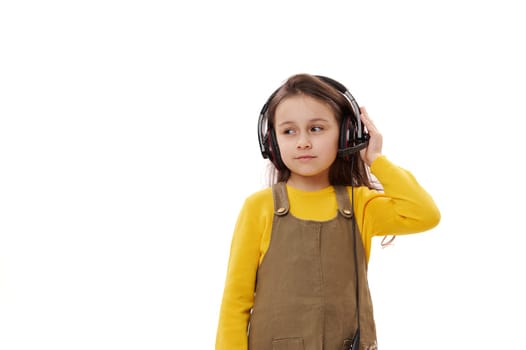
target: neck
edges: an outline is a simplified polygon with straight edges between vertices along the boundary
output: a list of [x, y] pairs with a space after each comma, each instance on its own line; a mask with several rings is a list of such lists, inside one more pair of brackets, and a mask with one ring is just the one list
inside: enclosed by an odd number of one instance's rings
[[293, 174], [292, 173], [286, 184], [294, 188], [305, 191], [317, 191], [325, 188], [331, 185], [330, 184], [329, 180], [327, 175], [311, 176], [301, 176], [296, 174]]

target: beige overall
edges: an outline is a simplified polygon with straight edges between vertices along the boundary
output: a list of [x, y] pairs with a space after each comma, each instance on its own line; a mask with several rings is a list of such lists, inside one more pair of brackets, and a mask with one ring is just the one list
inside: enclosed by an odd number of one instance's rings
[[376, 350], [376, 330], [373, 315], [373, 311], [367, 278], [367, 269], [363, 245], [358, 229], [356, 228], [356, 238], [353, 242], [353, 230], [354, 220], [348, 193], [345, 187], [335, 187], [339, 211], [332, 220], [322, 222], [301, 220], [289, 213], [289, 204], [285, 183], [279, 183], [273, 186], [273, 194], [275, 211], [270, 245], [262, 263], [258, 270], [254, 304], [249, 325], [249, 350], [342, 350], [344, 339], [352, 337], [357, 329], [355, 263], [353, 243], [357, 243], [357, 253], [359, 282], [360, 326], [361, 338], [359, 350]]

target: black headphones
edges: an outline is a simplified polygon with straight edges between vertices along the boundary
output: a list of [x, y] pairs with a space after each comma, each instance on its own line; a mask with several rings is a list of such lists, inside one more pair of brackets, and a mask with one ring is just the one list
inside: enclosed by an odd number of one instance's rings
[[[369, 136], [362, 124], [360, 117], [360, 109], [358, 104], [352, 95], [344, 85], [333, 79], [324, 76], [316, 75], [316, 77], [338, 90], [347, 100], [351, 106], [352, 115], [344, 115], [341, 121], [339, 139], [338, 157], [348, 160], [350, 155], [366, 147], [368, 143]], [[285, 169], [286, 167], [281, 158], [278, 144], [274, 128], [269, 122], [267, 113], [268, 109], [268, 105], [279, 89], [279, 88], [268, 99], [261, 110], [258, 122], [258, 137], [262, 156], [266, 159], [268, 158], [275, 166], [279, 170]]]

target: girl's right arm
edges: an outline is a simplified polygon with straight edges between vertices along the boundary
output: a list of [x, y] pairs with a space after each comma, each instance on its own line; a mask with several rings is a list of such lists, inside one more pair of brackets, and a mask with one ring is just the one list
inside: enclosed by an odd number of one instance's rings
[[257, 270], [259, 265], [261, 237], [268, 219], [262, 213], [260, 200], [253, 195], [245, 201], [237, 220], [231, 244], [227, 273], [220, 313], [216, 339], [216, 350], [246, 350], [248, 346], [248, 340], [247, 331], [250, 314], [253, 304]]

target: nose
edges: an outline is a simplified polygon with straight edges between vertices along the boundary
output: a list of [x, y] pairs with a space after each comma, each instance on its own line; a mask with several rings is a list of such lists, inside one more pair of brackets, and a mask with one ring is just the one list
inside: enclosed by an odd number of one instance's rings
[[298, 150], [310, 149], [312, 146], [312, 145], [309, 138], [305, 136], [301, 136], [298, 140], [297, 145], [298, 146], [296, 146]]

